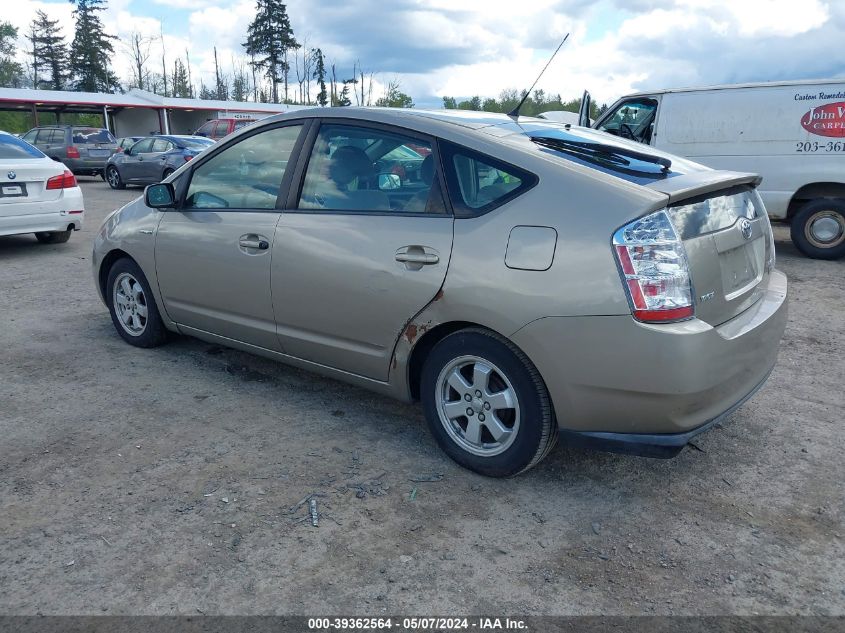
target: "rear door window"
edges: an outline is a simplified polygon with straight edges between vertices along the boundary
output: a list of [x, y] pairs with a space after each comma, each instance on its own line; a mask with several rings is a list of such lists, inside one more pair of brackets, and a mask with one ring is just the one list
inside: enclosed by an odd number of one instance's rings
[[[299, 208], [327, 211], [421, 213], [444, 214], [446, 210], [437, 181], [432, 146], [429, 142], [402, 134], [372, 128], [330, 124], [322, 126], [311, 154], [299, 203]], [[426, 150], [427, 156], [408, 147], [411, 142]]]
[[39, 130], [35, 142], [39, 144], [49, 144], [51, 141], [51, 137], [53, 133], [57, 131], [51, 128], [47, 128]]
[[522, 194], [536, 184], [538, 178], [530, 173], [517, 167], [459, 146], [445, 143], [444, 152], [449, 194], [457, 214], [474, 216], [487, 212]]

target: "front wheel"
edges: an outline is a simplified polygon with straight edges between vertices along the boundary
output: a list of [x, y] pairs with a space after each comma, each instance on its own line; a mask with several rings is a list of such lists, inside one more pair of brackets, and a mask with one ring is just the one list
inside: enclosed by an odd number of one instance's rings
[[125, 189], [126, 185], [123, 181], [117, 168], [113, 166], [109, 166], [106, 171], [106, 179], [108, 183], [111, 188], [116, 190]]
[[469, 469], [488, 476], [499, 477], [513, 476], [531, 468], [544, 458], [557, 441], [557, 429], [547, 389], [537, 370], [528, 358], [510, 342], [494, 333], [481, 329], [467, 329], [451, 334], [437, 344], [426, 359], [421, 376], [421, 398], [429, 428], [440, 446], [454, 461]]
[[167, 338], [167, 331], [163, 324], [147, 279], [138, 265], [132, 259], [124, 258], [114, 263], [109, 272], [106, 291], [108, 305], [113, 323], [118, 333], [125, 341], [134, 346], [146, 348], [155, 347], [164, 343]]
[[845, 256], [845, 202], [835, 199], [820, 199], [805, 204], [793, 218], [791, 222], [791, 237], [793, 242], [802, 253], [811, 258], [833, 260]]

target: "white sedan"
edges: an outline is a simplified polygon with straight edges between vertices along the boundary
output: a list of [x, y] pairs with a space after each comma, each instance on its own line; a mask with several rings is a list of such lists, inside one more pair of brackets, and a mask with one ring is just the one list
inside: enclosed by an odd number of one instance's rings
[[67, 242], [72, 231], [81, 229], [84, 217], [83, 195], [74, 176], [62, 163], [52, 160], [39, 150], [21, 139], [4, 132], [0, 132], [0, 236], [34, 233], [39, 242], [52, 244]]

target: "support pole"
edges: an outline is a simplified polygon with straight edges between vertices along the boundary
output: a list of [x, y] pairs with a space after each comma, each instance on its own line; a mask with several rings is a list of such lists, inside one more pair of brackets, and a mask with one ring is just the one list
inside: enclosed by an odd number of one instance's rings
[[31, 107], [33, 118], [34, 123], [33, 127], [39, 127], [39, 118], [37, 108], [37, 107], [34, 102]]
[[170, 133], [171, 135], [170, 123], [169, 110], [165, 108], [163, 111], [165, 128], [165, 133], [169, 135]]
[[109, 122], [108, 110], [107, 106], [103, 105], [103, 111], [104, 127], [110, 132], [112, 131]]

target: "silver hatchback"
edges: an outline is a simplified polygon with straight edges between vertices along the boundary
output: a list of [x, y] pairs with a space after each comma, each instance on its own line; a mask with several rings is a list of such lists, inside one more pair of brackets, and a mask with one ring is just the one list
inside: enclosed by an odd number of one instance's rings
[[538, 464], [561, 436], [566, 442], [668, 458], [751, 396], [773, 370], [786, 320], [786, 278], [776, 269], [772, 231], [752, 174], [717, 171], [596, 131], [530, 118], [457, 111], [327, 108], [268, 118], [231, 136], [107, 218], [96, 239], [93, 260], [95, 281], [119, 335], [132, 345], [152, 348], [176, 332], [273, 358], [405, 400], [420, 400], [431, 430], [441, 447], [461, 465], [490, 476], [511, 476]]

